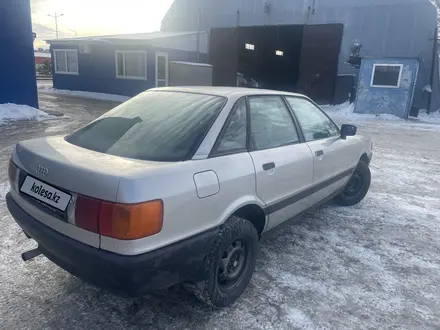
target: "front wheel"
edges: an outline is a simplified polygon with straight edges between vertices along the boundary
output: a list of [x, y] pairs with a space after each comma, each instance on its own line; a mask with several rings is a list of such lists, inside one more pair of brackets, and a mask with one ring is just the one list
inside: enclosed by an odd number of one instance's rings
[[252, 223], [244, 219], [232, 215], [222, 227], [219, 234], [208, 255], [205, 267], [205, 278], [203, 281], [193, 284], [191, 288], [199, 299], [214, 307], [226, 307], [232, 305], [242, 294], [245, 290], [251, 278], [254, 271], [259, 245], [259, 237], [256, 229]]
[[340, 195], [335, 198], [336, 203], [343, 206], [350, 206], [355, 205], [362, 201], [368, 192], [370, 187], [371, 179], [371, 173], [369, 167], [366, 163], [361, 161], [358, 165], [349, 181], [346, 186], [344, 190]]

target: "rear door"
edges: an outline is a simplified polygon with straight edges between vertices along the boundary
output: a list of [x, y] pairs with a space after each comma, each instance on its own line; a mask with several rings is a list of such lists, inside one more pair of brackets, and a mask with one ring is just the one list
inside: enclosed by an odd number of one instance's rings
[[318, 107], [308, 99], [300, 97], [289, 97], [285, 97], [299, 123], [306, 142], [313, 155], [314, 179], [314, 189], [315, 193], [314, 198], [316, 203], [332, 194], [345, 185], [358, 161], [357, 157], [356, 144], [352, 143], [349, 137], [345, 140], [341, 139], [339, 129], [329, 117]]
[[250, 153], [254, 163], [256, 174], [256, 188], [258, 197], [268, 206], [269, 220], [268, 229], [272, 228], [299, 213], [309, 206], [309, 201], [302, 196], [313, 185], [313, 159], [310, 149], [305, 143], [301, 143], [297, 127], [289, 109], [281, 96], [257, 96], [247, 98], [250, 115]]

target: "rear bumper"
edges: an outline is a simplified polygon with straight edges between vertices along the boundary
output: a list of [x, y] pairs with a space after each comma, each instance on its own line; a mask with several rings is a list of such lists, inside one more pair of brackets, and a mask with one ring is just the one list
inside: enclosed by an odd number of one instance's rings
[[204, 267], [204, 260], [210, 246], [217, 235], [218, 229], [214, 229], [192, 237], [188, 239], [145, 254], [133, 256], [123, 256], [92, 247], [65, 236], [50, 228], [35, 219], [23, 210], [13, 199], [9, 193], [6, 197], [8, 209], [15, 220], [27, 235], [31, 237], [38, 243], [39, 249], [45, 256], [60, 267], [72, 274], [92, 284], [122, 296], [138, 296], [146, 292], [166, 288], [175, 284], [191, 280], [197, 281], [203, 279]]

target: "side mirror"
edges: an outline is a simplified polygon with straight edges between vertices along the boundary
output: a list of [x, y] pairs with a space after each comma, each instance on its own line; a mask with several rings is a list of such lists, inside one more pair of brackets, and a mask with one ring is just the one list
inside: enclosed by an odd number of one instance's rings
[[357, 132], [357, 127], [354, 125], [347, 124], [343, 124], [341, 127], [341, 138], [345, 140], [347, 136], [355, 136]]

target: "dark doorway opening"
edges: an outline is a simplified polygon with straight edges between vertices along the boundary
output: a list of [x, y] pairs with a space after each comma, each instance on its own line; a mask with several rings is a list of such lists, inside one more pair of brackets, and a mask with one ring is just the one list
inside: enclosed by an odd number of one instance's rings
[[293, 25], [286, 26], [250, 27], [241, 27], [239, 35], [238, 60], [238, 73], [243, 76], [244, 80], [241, 84], [247, 84], [253, 87], [288, 91], [293, 92], [297, 90], [297, 84], [299, 73], [303, 26]]
[[305, 25], [303, 32], [303, 41], [301, 51], [301, 57], [300, 70], [298, 82], [298, 92], [308, 96], [318, 103], [333, 103], [338, 71], [339, 57], [342, 42], [343, 30], [343, 24], [324, 24], [322, 25]]
[[218, 86], [242, 86], [304, 93], [320, 103], [333, 103], [343, 28], [343, 24], [328, 24], [326, 25], [306, 25], [255, 26], [228, 28], [217, 28], [211, 30], [210, 52], [210, 61], [214, 68], [213, 77], [213, 85]]

